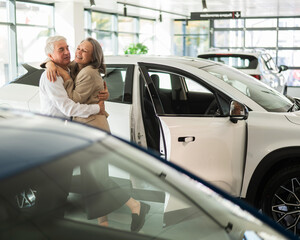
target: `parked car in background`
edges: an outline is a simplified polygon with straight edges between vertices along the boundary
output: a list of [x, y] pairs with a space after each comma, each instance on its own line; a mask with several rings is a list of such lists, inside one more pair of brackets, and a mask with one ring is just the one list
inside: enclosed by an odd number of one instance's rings
[[250, 75], [259, 80], [260, 80], [280, 92], [282, 92], [284, 86], [286, 82], [286, 80], [281, 72], [288, 69], [286, 65], [277, 66], [271, 56], [267, 52], [258, 50], [246, 51], [248, 50], [240, 51], [227, 51], [221, 50], [216, 49], [216, 50], [199, 54], [198, 57], [220, 62], [238, 69], [243, 72]]
[[[281, 226], [274, 223], [250, 207], [219, 190], [211, 186], [206, 182], [176, 166], [140, 149], [105, 132], [77, 123], [73, 123], [63, 119], [40, 116], [22, 112], [11, 111], [0, 109], [0, 130], [1, 134], [0, 155], [0, 236], [1, 240], [16, 239], [108, 239], [128, 240], [165, 239], [256, 239], [294, 239], [293, 235], [287, 233]], [[98, 167], [104, 167], [103, 163], [108, 164], [109, 170], [109, 178], [119, 185], [122, 190], [129, 193], [137, 199], [150, 205], [150, 210], [147, 215], [142, 230], [138, 232], [130, 232], [131, 214], [122, 208], [108, 214], [109, 227], [100, 227], [96, 219], [87, 219], [82, 195], [83, 189], [90, 188], [83, 179], [81, 169], [93, 169], [83, 176], [89, 179], [89, 183], [104, 184], [98, 180], [103, 171]], [[98, 192], [94, 187], [93, 195], [99, 194], [107, 195], [115, 189], [106, 188], [106, 192]]]
[[[110, 115], [108, 119], [112, 133], [158, 153], [163, 158], [179, 165], [232, 195], [246, 200], [254, 206], [270, 216], [277, 222], [295, 233], [300, 234], [298, 209], [300, 205], [297, 197], [300, 193], [300, 115], [298, 102], [291, 100], [267, 85], [229, 66], [200, 58], [135, 56], [107, 56], [105, 60], [107, 65], [107, 73], [105, 77], [111, 97], [106, 103], [106, 108]], [[30, 68], [27, 74], [0, 89], [0, 105], [35, 111], [39, 109], [38, 87], [39, 77], [31, 75], [42, 70]]]
[[300, 70], [298, 69], [293, 69], [295, 70], [291, 70], [289, 75], [288, 80], [286, 84], [288, 86], [300, 86]]

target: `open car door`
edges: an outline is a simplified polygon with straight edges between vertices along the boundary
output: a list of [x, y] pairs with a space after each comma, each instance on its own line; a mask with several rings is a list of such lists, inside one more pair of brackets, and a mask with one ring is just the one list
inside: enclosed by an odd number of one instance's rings
[[[146, 138], [155, 142], [161, 154], [165, 154], [166, 159], [173, 162], [228, 192], [236, 196], [240, 195], [244, 166], [246, 139], [246, 122], [243, 120], [234, 122], [230, 120], [229, 113], [230, 103], [231, 99], [195, 75], [184, 71], [179, 68], [173, 68], [155, 64], [139, 63], [140, 70], [144, 83], [145, 88], [144, 92], [144, 122], [146, 135], [153, 135]], [[152, 122], [156, 122], [156, 126], [146, 121], [145, 120], [152, 118]], [[147, 111], [150, 107], [146, 105], [152, 105], [153, 111], [151, 112]]]

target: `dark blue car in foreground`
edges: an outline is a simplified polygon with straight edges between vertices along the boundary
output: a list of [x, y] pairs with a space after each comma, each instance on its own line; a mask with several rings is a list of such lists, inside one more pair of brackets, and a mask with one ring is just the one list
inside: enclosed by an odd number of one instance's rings
[[[293, 235], [289, 234], [279, 226], [247, 206], [173, 164], [167, 162], [144, 150], [102, 131], [64, 119], [50, 118], [26, 112], [11, 111], [2, 109], [0, 115], [0, 239], [115, 239], [119, 240], [152, 239], [292, 239]], [[143, 223], [138, 231], [131, 231], [132, 214], [125, 205], [108, 213], [108, 227], [98, 226], [97, 215], [87, 211], [89, 204], [94, 204], [98, 208], [109, 211], [106, 206], [86, 201], [87, 189], [94, 189], [91, 196], [108, 196], [114, 189], [107, 188], [101, 193], [99, 185], [104, 185], [107, 178], [116, 183], [118, 187], [134, 198], [150, 207], [147, 212]], [[96, 184], [93, 188], [90, 183]], [[110, 199], [112, 202], [119, 199]]]

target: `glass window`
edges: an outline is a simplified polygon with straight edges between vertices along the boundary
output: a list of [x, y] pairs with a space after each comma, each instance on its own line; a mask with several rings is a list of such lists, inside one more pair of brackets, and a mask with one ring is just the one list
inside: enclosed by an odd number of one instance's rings
[[174, 47], [174, 54], [177, 56], [183, 56], [183, 43], [184, 37], [182, 36], [174, 36], [174, 41], [173, 39], [174, 43], [173, 45]]
[[[108, 101], [115, 102], [131, 102], [131, 87], [127, 87], [125, 86], [129, 86], [132, 81], [132, 71], [128, 70], [130, 68], [126, 67], [117, 67], [109, 65], [107, 65], [106, 72], [104, 79], [106, 81], [108, 90], [110, 95]], [[126, 83], [126, 78], [128, 79]]]
[[185, 30], [185, 34], [181, 36], [175, 35], [173, 41], [174, 39], [174, 51], [175, 55], [182, 56], [191, 56], [196, 57], [198, 53], [205, 51], [209, 49], [210, 41], [210, 25], [209, 21], [205, 20], [206, 21], [189, 21], [187, 26], [185, 21], [175, 21], [174, 24], [175, 29], [175, 33], [180, 33], [180, 31], [177, 31], [176, 28], [181, 27], [183, 33]]
[[139, 42], [140, 42], [144, 45], [148, 47], [148, 54], [154, 54], [155, 50], [154, 41], [154, 35], [142, 34], [140, 34], [139, 37]]
[[174, 34], [183, 34], [184, 32], [184, 26], [183, 21], [174, 21]]
[[265, 64], [263, 65], [266, 66], [267, 70], [275, 71], [278, 72], [278, 69], [272, 58], [269, 54], [262, 54], [261, 56]]
[[139, 36], [139, 42], [144, 44], [144, 45], [148, 47], [148, 54], [154, 54], [154, 40], [155, 40], [154, 36], [154, 32], [155, 22], [151, 20], [141, 19], [140, 18], [139, 27], [140, 25]]
[[244, 19], [224, 19], [222, 20], [214, 20], [214, 27], [217, 28], [243, 28], [244, 26]]
[[[233, 204], [217, 195], [204, 185], [191, 180], [198, 193], [194, 195], [199, 199], [196, 203], [176, 185], [172, 181], [172, 177], [163, 172], [154, 165], [154, 169], [145, 168], [142, 164], [137, 164], [135, 159], [142, 159], [148, 163], [154, 159], [142, 152], [135, 151], [123, 143], [117, 144], [110, 140], [102, 141], [86, 148], [20, 174], [2, 181], [0, 185], [1, 193], [2, 221], [5, 221], [5, 232], [1, 231], [1, 236], [9, 236], [13, 239], [17, 239], [21, 236], [26, 239], [42, 238], [46, 235], [52, 239], [62, 235], [66, 239], [80, 239], [85, 238], [102, 239], [129, 239], [162, 239], [185, 240], [204, 239], [208, 237], [215, 239], [232, 239], [244, 232], [236, 223], [237, 219], [251, 229], [257, 224], [249, 215]], [[132, 215], [127, 200], [132, 201], [136, 200], [141, 202], [145, 219], [141, 229], [131, 231]], [[108, 227], [100, 227], [96, 218], [107, 215]], [[234, 219], [232, 231], [226, 231], [226, 225], [229, 219]], [[221, 214], [227, 221], [217, 218]], [[169, 170], [164, 164], [164, 169]]]
[[300, 47], [300, 30], [280, 30], [278, 36], [278, 46], [281, 47]]
[[118, 36], [118, 43], [119, 47], [117, 48], [119, 48], [118, 52], [120, 55], [124, 54], [125, 49], [132, 43], [135, 43], [135, 40], [136, 38], [134, 34], [119, 33]]
[[148, 34], [152, 36], [154, 35], [154, 31], [155, 23], [153, 20], [140, 19], [139, 24], [139, 32], [144, 34]]
[[203, 34], [208, 35], [209, 33], [209, 21], [189, 21], [187, 26], [186, 27], [186, 34]]
[[258, 19], [246, 19], [246, 28], [264, 28], [277, 27], [277, 19], [272, 19], [270, 18], [266, 19], [260, 18], [256, 18]]
[[220, 62], [227, 65], [231, 66], [235, 68], [242, 69], [256, 69], [258, 64], [258, 60], [255, 56], [249, 55], [239, 54], [221, 53], [219, 54], [204, 54], [199, 56], [202, 58], [203, 58], [215, 61]]
[[300, 18], [279, 18], [279, 27], [300, 27]]
[[18, 63], [19, 65], [23, 63], [36, 63], [41, 62], [41, 60], [45, 59], [45, 54], [44, 50], [46, 39], [51, 35], [51, 31], [47, 28], [35, 27], [22, 26], [18, 26], [17, 28], [18, 36]]
[[[169, 74], [168, 73], [158, 72], [149, 72], [150, 75], [154, 83], [158, 90], [159, 89], [166, 89], [171, 90], [171, 79]], [[156, 80], [155, 78], [156, 76]]]
[[52, 27], [53, 25], [53, 8], [54, 7], [45, 5], [30, 3], [21, 2], [17, 1], [16, 4], [16, 16], [17, 24], [26, 24], [44, 26]]
[[[283, 72], [284, 76], [287, 81], [286, 85], [289, 86], [297, 86], [297, 88], [287, 88], [287, 95], [289, 95], [295, 97], [300, 97], [300, 69], [290, 69], [288, 70]], [[296, 90], [296, 92], [293, 91], [291, 94], [291, 90]]]
[[118, 31], [121, 32], [136, 32], [136, 19], [131, 17], [127, 17], [119, 16], [118, 19]]
[[291, 66], [300, 67], [300, 50], [279, 50], [278, 53], [278, 60], [279, 58], [278, 65], [284, 64], [283, 65]]
[[112, 30], [113, 18], [112, 20], [113, 16], [112, 14], [107, 14], [93, 11], [92, 14], [92, 29], [96, 29], [103, 30], [111, 31]]
[[277, 39], [276, 31], [247, 31], [246, 33], [245, 42], [245, 46], [248, 47], [260, 48], [261, 47], [276, 47], [276, 43]]
[[114, 33], [106, 32], [100, 32], [96, 31], [98, 32], [92, 32], [91, 36], [99, 41], [103, 50], [105, 56], [106, 55], [113, 55], [114, 53], [114, 40], [113, 42], [114, 37]]
[[214, 34], [214, 47], [243, 47], [244, 41], [244, 35], [243, 31], [215, 31]]
[[124, 54], [124, 51], [130, 44], [139, 42], [142, 43], [148, 47], [148, 53], [154, 53], [155, 29], [155, 21], [147, 19], [140, 19], [135, 17], [123, 16], [119, 16], [115, 14], [104, 13], [93, 11], [91, 11], [91, 18], [90, 15], [90, 11], [85, 10], [85, 18], [86, 36], [91, 36], [97, 39], [102, 45], [104, 53], [109, 55], [120, 54]]
[[8, 1], [4, 0], [0, 0], [0, 22], [7, 22], [8, 20], [8, 12], [9, 10], [7, 5]]
[[164, 114], [188, 114], [210, 116], [214, 116], [221, 115], [221, 111], [219, 110], [219, 106], [214, 94], [204, 86], [198, 82], [185, 76], [175, 73], [171, 72], [154, 70], [149, 69], [148, 73], [157, 91], [162, 107]]
[[185, 55], [195, 57], [199, 54], [198, 53], [204, 52], [208, 50], [209, 48], [209, 36], [207, 35], [202, 35], [198, 36], [186, 36], [185, 41]]
[[201, 68], [204, 70], [216, 77], [217, 77], [233, 87], [251, 99], [264, 108], [268, 111], [273, 112], [286, 112], [291, 106], [291, 101], [277, 91], [270, 87], [268, 87], [264, 84], [262, 82], [253, 80], [253, 78], [238, 71], [233, 69], [228, 69], [224, 66], [220, 66], [214, 65], [216, 66], [210, 66], [206, 68]]
[[9, 37], [9, 29], [8, 27], [4, 25], [0, 25], [0, 69], [0, 87], [4, 85], [6, 83], [14, 79], [10, 79], [9, 68], [9, 51], [8, 51], [10, 44]]

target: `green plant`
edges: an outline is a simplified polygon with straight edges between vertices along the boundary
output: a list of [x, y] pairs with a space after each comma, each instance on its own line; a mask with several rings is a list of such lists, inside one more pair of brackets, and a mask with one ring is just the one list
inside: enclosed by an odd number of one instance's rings
[[144, 45], [141, 43], [137, 43], [135, 44], [133, 43], [129, 45], [124, 51], [125, 54], [147, 54], [148, 52], [148, 47]]

